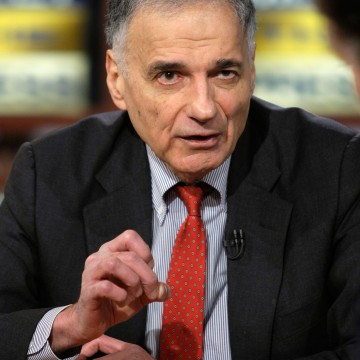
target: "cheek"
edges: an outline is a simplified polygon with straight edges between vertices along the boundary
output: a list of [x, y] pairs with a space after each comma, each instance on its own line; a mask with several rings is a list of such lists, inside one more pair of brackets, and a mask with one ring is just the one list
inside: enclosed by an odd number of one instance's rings
[[170, 146], [172, 126], [173, 123], [171, 115], [164, 104], [158, 104], [153, 101], [147, 103], [143, 103], [142, 108], [140, 111], [141, 115], [136, 117], [136, 129], [140, 136], [153, 150], [158, 156], [165, 151]]
[[229, 124], [228, 125], [229, 131], [232, 131], [236, 133], [242, 132], [245, 123], [247, 118], [249, 107], [249, 96], [245, 100], [239, 101], [239, 96], [234, 98], [232, 97], [226, 97], [222, 103], [222, 108], [224, 112], [225, 116], [228, 120]]
[[171, 114], [169, 114], [169, 109], [173, 109], [171, 105], [167, 105], [165, 100], [158, 96], [154, 96], [152, 89], [142, 82], [137, 79], [131, 78], [128, 82], [125, 94], [125, 98], [127, 109], [133, 125], [136, 131], [143, 140], [153, 148], [158, 148], [160, 143], [165, 145], [168, 142], [169, 124], [171, 118]]

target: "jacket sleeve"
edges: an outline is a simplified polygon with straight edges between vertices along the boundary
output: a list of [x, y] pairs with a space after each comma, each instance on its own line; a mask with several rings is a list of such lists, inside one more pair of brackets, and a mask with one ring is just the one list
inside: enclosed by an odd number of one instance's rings
[[0, 208], [0, 316], [0, 359], [15, 360], [25, 359], [32, 336], [39, 321], [49, 309], [42, 309], [39, 297], [39, 280], [37, 256], [35, 220], [35, 183], [36, 179], [34, 159], [31, 145], [28, 143], [23, 145], [16, 156], [8, 182], [5, 188], [5, 196]]

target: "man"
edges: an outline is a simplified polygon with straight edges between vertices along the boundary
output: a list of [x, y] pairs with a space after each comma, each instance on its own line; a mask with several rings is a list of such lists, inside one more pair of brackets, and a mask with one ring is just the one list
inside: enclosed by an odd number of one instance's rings
[[[108, 86], [114, 102], [123, 111], [97, 115], [54, 134], [24, 145], [17, 156], [1, 208], [1, 315], [0, 359], [40, 358], [64, 358], [93, 356], [98, 350], [108, 355], [104, 359], [198, 358], [209, 359], [355, 359], [357, 308], [360, 285], [360, 181], [360, 139], [354, 131], [297, 109], [283, 109], [252, 97], [255, 81], [254, 56], [255, 12], [251, 1], [204, 1], [110, 1], [107, 32], [110, 48], [106, 61]], [[178, 291], [191, 290], [197, 280], [182, 284], [181, 277], [194, 270], [199, 272], [201, 266], [183, 267], [175, 286], [172, 280], [172, 249], [177, 243], [177, 232], [185, 218], [206, 226], [206, 282], [203, 308], [192, 317], [203, 316], [201, 335], [188, 334], [191, 325], [186, 325], [168, 356], [166, 350], [168, 310], [173, 305], [180, 311], [187, 301], [177, 301]], [[177, 186], [179, 182], [204, 194], [201, 206], [201, 220], [190, 219]], [[180, 319], [174, 310], [174, 326], [187, 322], [187, 314]], [[184, 257], [198, 262], [200, 253], [194, 251]], [[198, 352], [192, 356], [190, 346]]]

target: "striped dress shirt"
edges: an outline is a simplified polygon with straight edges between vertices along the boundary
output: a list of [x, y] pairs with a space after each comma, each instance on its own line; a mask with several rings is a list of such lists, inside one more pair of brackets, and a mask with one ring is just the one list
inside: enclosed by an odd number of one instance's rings
[[[226, 204], [226, 191], [228, 174], [230, 162], [230, 157], [222, 165], [205, 176], [202, 180], [212, 186], [216, 191], [212, 192], [202, 200], [201, 214], [205, 227], [207, 242], [207, 260], [206, 283], [205, 312], [204, 360], [231, 360], [229, 337], [227, 309], [227, 259], [222, 245], [224, 237], [227, 211]], [[149, 147], [147, 148], [152, 180], [153, 224], [153, 237], [152, 252], [155, 262], [154, 270], [160, 281], [166, 282], [172, 249], [177, 233], [187, 214], [186, 207], [172, 188], [179, 180], [162, 161], [158, 159]], [[146, 334], [146, 344], [152, 355], [157, 359], [159, 354], [159, 339], [162, 322], [162, 316], [163, 304], [157, 302], [148, 305], [148, 312]]]

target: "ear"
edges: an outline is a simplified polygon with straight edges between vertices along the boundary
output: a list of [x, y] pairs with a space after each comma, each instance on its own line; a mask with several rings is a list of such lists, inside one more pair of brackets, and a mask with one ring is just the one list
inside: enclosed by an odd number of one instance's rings
[[126, 103], [124, 97], [124, 90], [125, 86], [124, 81], [124, 75], [122, 71], [118, 67], [114, 54], [112, 50], [107, 50], [106, 55], [107, 87], [108, 85], [109, 92], [115, 105], [122, 110], [126, 110], [127, 108]]

